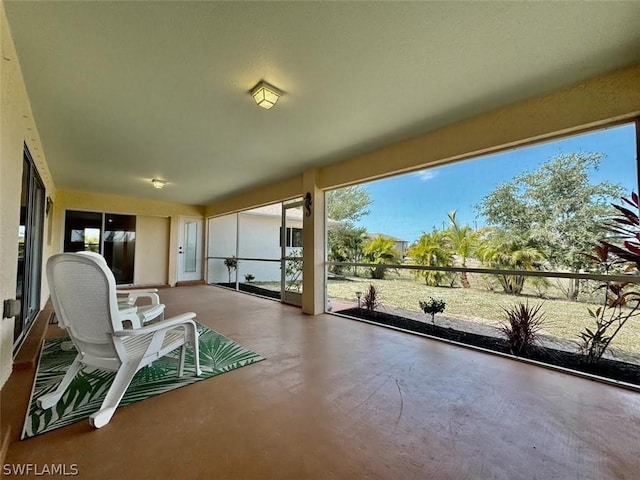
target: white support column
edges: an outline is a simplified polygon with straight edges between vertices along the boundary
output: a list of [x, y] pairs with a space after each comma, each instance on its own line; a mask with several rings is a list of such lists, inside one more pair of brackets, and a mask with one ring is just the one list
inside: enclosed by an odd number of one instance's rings
[[317, 187], [318, 174], [317, 169], [304, 172], [303, 177], [303, 198], [310, 194], [311, 205], [309, 210], [306, 204], [303, 208], [303, 278], [302, 311], [307, 314], [314, 315], [325, 313], [325, 275], [324, 271], [325, 253], [325, 211], [324, 192]]

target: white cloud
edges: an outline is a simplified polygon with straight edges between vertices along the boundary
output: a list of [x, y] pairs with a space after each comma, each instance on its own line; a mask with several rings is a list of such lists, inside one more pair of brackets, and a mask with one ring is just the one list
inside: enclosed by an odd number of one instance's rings
[[437, 172], [431, 169], [427, 170], [422, 170], [415, 173], [416, 176], [422, 181], [428, 181], [436, 177], [437, 173]]

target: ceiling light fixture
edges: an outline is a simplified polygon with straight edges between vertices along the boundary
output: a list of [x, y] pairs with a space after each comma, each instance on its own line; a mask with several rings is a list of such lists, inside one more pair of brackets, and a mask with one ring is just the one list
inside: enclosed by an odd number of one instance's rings
[[151, 180], [151, 184], [152, 184], [154, 188], [158, 189], [162, 189], [167, 183], [166, 181], [154, 178], [154, 179]]
[[257, 105], [265, 109], [270, 109], [276, 104], [279, 98], [283, 93], [282, 91], [262, 80], [257, 85], [252, 88], [250, 92]]

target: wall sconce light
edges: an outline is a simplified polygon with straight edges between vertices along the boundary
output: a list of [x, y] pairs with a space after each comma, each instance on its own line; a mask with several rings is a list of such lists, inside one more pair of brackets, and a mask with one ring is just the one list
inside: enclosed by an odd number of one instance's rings
[[151, 180], [151, 184], [152, 184], [154, 188], [158, 189], [162, 189], [167, 183], [166, 181], [154, 178], [154, 179]]
[[252, 88], [250, 92], [257, 105], [265, 109], [270, 109], [276, 104], [279, 98], [283, 93], [282, 91], [262, 80], [257, 85]]

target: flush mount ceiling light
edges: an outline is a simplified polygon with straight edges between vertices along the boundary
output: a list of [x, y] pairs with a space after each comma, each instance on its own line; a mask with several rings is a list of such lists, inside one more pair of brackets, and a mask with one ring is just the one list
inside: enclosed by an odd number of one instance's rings
[[261, 80], [257, 85], [252, 88], [250, 92], [257, 105], [265, 109], [269, 109], [274, 106], [283, 92], [266, 82]]
[[162, 189], [167, 183], [166, 181], [154, 178], [154, 179], [151, 180], [151, 184], [152, 184], [154, 188], [158, 189]]

